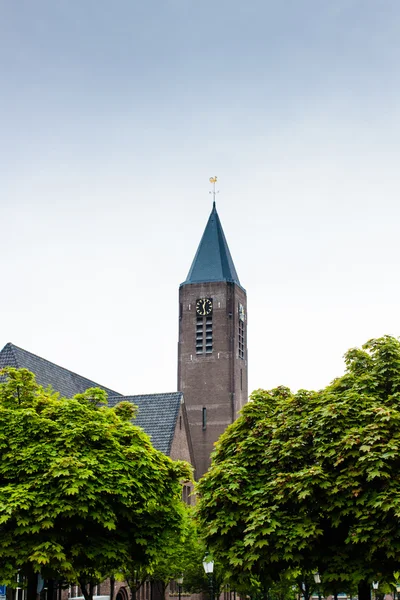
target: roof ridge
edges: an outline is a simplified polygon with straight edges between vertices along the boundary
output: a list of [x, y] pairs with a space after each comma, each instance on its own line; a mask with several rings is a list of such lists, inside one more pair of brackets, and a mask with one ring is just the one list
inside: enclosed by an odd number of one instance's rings
[[91, 379], [84, 376], [45, 358], [9, 342], [3, 349], [4, 350], [9, 344], [12, 351], [15, 362], [19, 365], [15, 351], [15, 349], [26, 355], [33, 357], [42, 361], [51, 367], [55, 367], [80, 379], [87, 382], [92, 385], [89, 387], [99, 387], [111, 391], [117, 397], [122, 396], [122, 394], [118, 392], [100, 384]]
[[[221, 266], [223, 274], [227, 271], [227, 276], [232, 275], [236, 276], [237, 282], [240, 283], [238, 278], [234, 264], [232, 259], [224, 232], [218, 214], [216, 213], [217, 218], [220, 226], [217, 230], [218, 239], [220, 250], [221, 262]], [[231, 260], [232, 265], [228, 264]], [[233, 279], [235, 280], [235, 276]]]
[[[170, 434], [168, 442], [168, 456], [170, 455], [174, 436], [175, 432], [175, 429], [177, 425], [178, 418], [179, 412], [181, 409], [181, 402], [178, 403], [175, 408], [174, 421], [174, 425], [173, 429], [170, 430]], [[180, 392], [175, 392], [178, 393]]]
[[167, 396], [179, 394], [183, 395], [183, 392], [179, 391], [175, 391], [171, 392], [156, 392], [152, 393], [132, 394], [125, 394], [123, 395], [119, 394], [118, 397], [123, 397], [121, 398], [130, 397], [138, 397], [159, 396]]

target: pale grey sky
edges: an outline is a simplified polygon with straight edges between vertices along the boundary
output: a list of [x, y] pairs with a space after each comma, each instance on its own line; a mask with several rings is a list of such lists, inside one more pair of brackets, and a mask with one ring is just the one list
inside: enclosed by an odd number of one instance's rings
[[220, 192], [216, 204], [240, 279], [248, 293], [250, 389], [284, 384], [294, 388], [320, 388], [343, 371], [342, 354], [350, 347], [386, 333], [400, 335], [399, 233], [399, 119], [400, 3], [396, 0], [255, 0], [239, 1], [137, 0], [5, 0], [0, 3], [0, 184], [2, 271], [0, 347], [9, 341], [126, 394], [176, 390], [179, 283], [184, 282], [211, 209], [208, 178], [217, 174]]

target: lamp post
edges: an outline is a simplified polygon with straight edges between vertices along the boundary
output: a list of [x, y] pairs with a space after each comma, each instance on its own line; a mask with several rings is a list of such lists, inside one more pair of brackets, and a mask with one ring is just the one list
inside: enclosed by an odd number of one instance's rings
[[133, 574], [133, 585], [132, 596], [132, 600], [136, 600], [137, 598], [137, 573], [136, 569], [134, 569]]
[[319, 585], [321, 583], [321, 579], [318, 571], [316, 571], [313, 575], [315, 583], [317, 584], [318, 599], [321, 600], [321, 595]]
[[373, 583], [372, 581], [372, 586], [374, 590], [375, 594], [374, 592], [375, 600], [376, 600], [377, 596], [377, 592], [379, 585], [379, 581], [374, 581]]
[[181, 576], [177, 578], [178, 588], [178, 600], [181, 600], [181, 594], [183, 579], [183, 573]]
[[214, 600], [213, 578], [214, 562], [213, 560], [208, 557], [205, 557], [203, 561], [203, 566], [209, 580], [210, 596], [210, 600]]
[[396, 583], [395, 590], [396, 593], [397, 591], [397, 598], [399, 598], [400, 590], [400, 583]]

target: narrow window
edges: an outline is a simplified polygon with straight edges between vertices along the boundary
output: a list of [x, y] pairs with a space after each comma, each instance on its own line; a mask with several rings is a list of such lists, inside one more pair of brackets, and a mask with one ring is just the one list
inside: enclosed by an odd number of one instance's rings
[[208, 354], [212, 353], [213, 349], [213, 329], [212, 316], [207, 316], [206, 319], [206, 354]]
[[239, 320], [238, 341], [238, 352], [239, 358], [244, 359], [245, 351], [244, 329], [244, 323], [240, 318]]
[[206, 407], [203, 407], [202, 412], [202, 429], [205, 430], [207, 426], [207, 411]]
[[202, 354], [204, 350], [204, 318], [200, 316], [198, 316], [196, 320], [196, 354]]
[[242, 392], [243, 389], [243, 376], [242, 369], [240, 369], [240, 388]]
[[179, 421], [179, 425], [181, 431], [182, 428], [182, 417], [180, 414]]
[[183, 485], [182, 492], [182, 498], [183, 502], [189, 505], [191, 504], [191, 498], [190, 496], [191, 490], [190, 486], [186, 485]]

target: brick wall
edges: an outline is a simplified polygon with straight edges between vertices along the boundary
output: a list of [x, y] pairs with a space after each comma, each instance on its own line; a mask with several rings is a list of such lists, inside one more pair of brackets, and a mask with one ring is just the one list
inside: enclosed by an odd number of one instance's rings
[[[234, 421], [238, 412], [247, 400], [247, 304], [245, 291], [235, 284], [224, 282], [189, 284], [181, 286], [179, 295], [180, 309], [178, 356], [178, 390], [183, 392], [188, 415], [197, 479], [209, 468], [211, 454], [215, 442], [230, 423]], [[212, 323], [213, 341], [213, 353], [196, 354], [196, 302], [197, 298], [212, 298], [213, 302]], [[240, 359], [238, 350], [239, 316], [238, 310], [239, 304], [243, 305], [245, 313], [244, 325], [246, 345], [244, 357]], [[206, 427], [203, 420], [204, 409], [206, 409]]]

